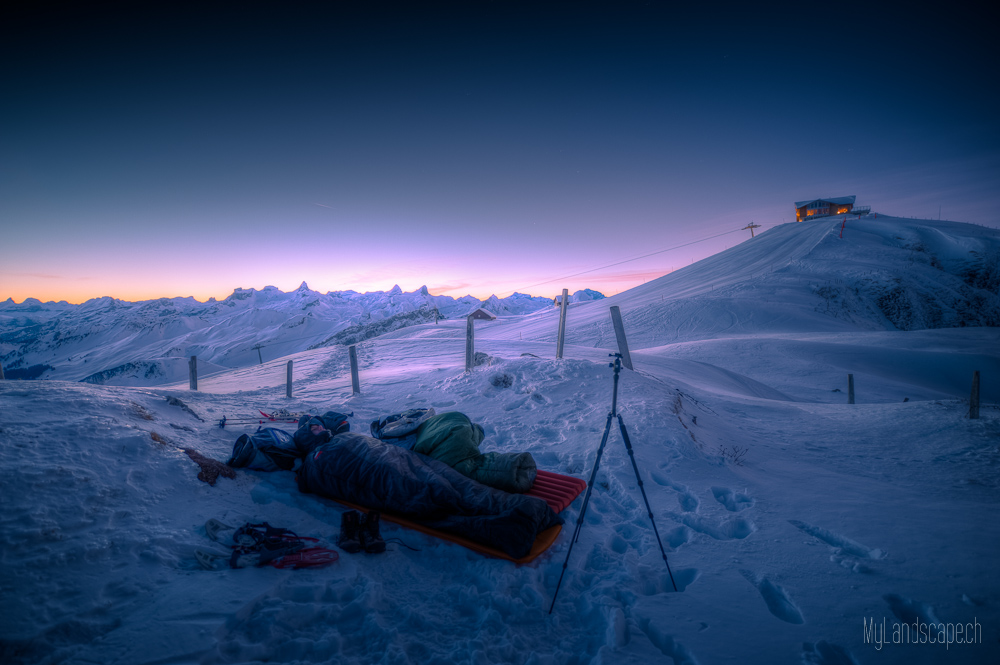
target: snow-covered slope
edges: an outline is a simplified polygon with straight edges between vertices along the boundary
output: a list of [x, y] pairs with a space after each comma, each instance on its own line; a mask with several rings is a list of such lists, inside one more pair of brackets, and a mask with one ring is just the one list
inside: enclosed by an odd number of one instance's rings
[[[846, 219], [834, 218], [777, 226], [732, 248], [606, 300], [570, 304], [567, 322], [567, 343], [613, 345], [614, 334], [606, 313], [610, 305], [620, 306], [633, 348], [655, 347], [670, 343], [776, 333], [817, 333], [908, 330], [972, 326], [1000, 326], [1000, 230], [961, 223], [903, 219], [880, 215]], [[509, 332], [524, 339], [554, 339], [557, 327], [550, 324], [557, 313], [543, 310], [534, 316], [545, 323], [535, 329], [510, 327]]]
[[464, 316], [480, 305], [505, 315], [521, 314], [552, 306], [551, 299], [516, 294], [504, 299], [492, 298], [482, 302], [470, 296], [457, 299], [430, 295], [425, 287], [406, 294], [397, 286], [387, 292], [356, 293], [352, 291], [323, 294], [310, 290], [305, 283], [289, 294], [269, 286], [261, 290], [237, 289], [223, 301], [198, 302], [192, 298], [169, 298], [133, 303], [105, 297], [76, 306], [65, 303], [43, 303], [31, 298], [18, 305], [11, 300], [0, 303], [0, 361], [11, 378], [79, 380], [108, 385], [153, 385], [177, 381], [186, 376], [189, 356], [197, 356], [201, 373], [246, 366], [317, 346], [349, 344], [417, 323]]
[[[927, 233], [926, 251], [945, 267], [921, 266], [901, 282], [934, 292], [958, 278], [988, 302], [996, 288], [968, 283], [957, 263], [972, 260], [977, 275], [987, 275], [998, 232], [974, 227], [895, 219], [886, 230], [858, 232], [857, 247], [849, 246], [850, 219], [841, 242], [830, 220], [774, 229], [794, 270], [766, 272], [768, 233], [689, 270], [690, 280], [678, 273], [598, 303], [573, 303], [568, 313], [572, 337], [561, 360], [554, 360], [557, 310], [476, 323], [476, 348], [491, 360], [464, 374], [464, 320], [408, 326], [359, 343], [362, 392], [352, 396], [345, 349], [334, 345], [207, 377], [193, 393], [185, 385], [131, 388], [53, 381], [0, 381], [0, 478], [6, 497], [0, 515], [0, 661], [36, 663], [527, 663], [542, 664], [735, 663], [834, 665], [861, 663], [994, 663], [1000, 661], [1000, 527], [993, 516], [1000, 497], [1000, 328], [983, 326], [898, 330], [868, 307], [851, 307], [852, 317], [827, 313], [813, 287], [838, 270], [853, 287], [872, 270], [846, 259], [886, 249], [885, 265], [894, 265], [896, 236]], [[383, 535], [403, 540], [381, 555], [345, 554], [330, 568], [296, 571], [267, 568], [209, 572], [197, 568], [192, 552], [214, 547], [203, 531], [209, 517], [235, 523], [265, 521], [334, 543], [343, 507], [297, 490], [291, 473], [239, 473], [212, 486], [196, 480], [198, 469], [181, 448], [224, 460], [242, 429], [217, 427], [219, 418], [275, 408], [352, 411], [351, 428], [364, 433], [370, 420], [414, 405], [464, 411], [486, 430], [483, 450], [530, 451], [542, 468], [588, 479], [611, 405], [613, 335], [604, 330], [612, 303], [624, 312], [636, 369], [621, 374], [618, 404], [679, 593], [673, 591], [628, 455], [617, 429], [608, 440], [589, 507], [552, 615], [548, 612], [583, 499], [565, 510], [566, 528], [552, 549], [530, 565], [516, 566], [386, 523]], [[904, 625], [953, 642], [892, 642]], [[703, 314], [687, 328], [653, 314], [666, 308]], [[981, 374], [981, 418], [968, 418], [972, 372]], [[294, 398], [285, 398], [285, 360], [295, 360]], [[755, 261], [762, 272], [740, 291], [744, 261]], [[856, 375], [857, 404], [846, 404], [846, 373]], [[736, 312], [742, 325], [724, 327], [722, 312]], [[680, 293], [703, 302], [686, 310]]]

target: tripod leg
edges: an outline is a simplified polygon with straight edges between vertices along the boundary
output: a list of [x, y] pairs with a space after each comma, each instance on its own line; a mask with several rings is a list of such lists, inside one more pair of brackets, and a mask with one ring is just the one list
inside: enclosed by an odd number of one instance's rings
[[608, 439], [614, 413], [609, 413], [604, 433], [597, 454], [594, 467], [590, 478], [588, 482], [587, 490], [570, 544], [550, 607], [549, 614], [552, 613], [561, 584], [567, 568], [569, 559], [574, 545], [578, 538], [582, 527], [584, 518], [590, 499], [592, 490], [606, 443]]
[[675, 592], [678, 591], [676, 583], [672, 575], [666, 553], [662, 544], [654, 518], [643, 484], [637, 464], [635, 460], [634, 452], [623, 421], [622, 417], [617, 415], [620, 430], [630, 459], [633, 467], [638, 484], [640, 490], [646, 507], [648, 516], [651, 522], [662, 556], [667, 568]]

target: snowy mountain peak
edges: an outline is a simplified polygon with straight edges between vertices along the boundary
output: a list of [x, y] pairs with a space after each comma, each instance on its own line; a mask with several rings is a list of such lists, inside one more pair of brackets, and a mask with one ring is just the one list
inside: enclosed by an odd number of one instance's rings
[[605, 298], [604, 294], [590, 289], [582, 289], [584, 290], [579, 290], [573, 293], [569, 302], [582, 302], [595, 300], [599, 300]]
[[[294, 291], [286, 293], [271, 285], [260, 290], [237, 288], [222, 301], [197, 302], [194, 298], [160, 298], [131, 304], [105, 296], [80, 305], [46, 303], [30, 298], [19, 306], [11, 300], [0, 302], [0, 363], [24, 378], [60, 379], [119, 385], [156, 385], [186, 376], [188, 358], [195, 354], [202, 370], [237, 368], [317, 347], [357, 342], [408, 326], [465, 316], [481, 303], [470, 295], [459, 299], [431, 295], [426, 286], [405, 294], [397, 284], [388, 292], [361, 293], [346, 291], [319, 294], [303, 283]], [[505, 300], [494, 299], [491, 308], [502, 315], [530, 313], [550, 305], [550, 299], [518, 295], [516, 304], [505, 305]]]

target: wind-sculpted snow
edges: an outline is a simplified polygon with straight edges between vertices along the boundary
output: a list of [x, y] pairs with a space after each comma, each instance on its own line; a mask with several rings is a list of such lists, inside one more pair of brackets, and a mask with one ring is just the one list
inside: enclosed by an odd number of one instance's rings
[[[583, 525], [552, 614], [548, 612], [582, 502], [579, 498], [563, 514], [567, 526], [552, 549], [525, 567], [486, 557], [418, 532], [383, 523], [389, 551], [378, 555], [347, 554], [329, 568], [294, 571], [264, 567], [216, 572], [198, 569], [193, 550], [220, 548], [203, 531], [210, 517], [234, 524], [268, 522], [334, 545], [344, 507], [298, 490], [291, 472], [242, 472], [207, 485], [186, 450], [226, 460], [237, 437], [258, 425], [217, 427], [219, 419], [271, 410], [352, 412], [351, 428], [362, 433], [373, 419], [416, 405], [466, 412], [485, 429], [484, 451], [529, 451], [541, 468], [589, 479], [610, 406], [613, 380], [606, 349], [567, 346], [568, 357], [554, 361], [550, 344], [482, 338], [492, 363], [465, 374], [462, 359], [464, 321], [404, 329], [361, 343], [362, 394], [352, 395], [343, 347], [320, 348], [293, 356], [302, 373], [291, 401], [267, 373], [284, 368], [282, 360], [218, 374], [212, 391], [113, 387], [54, 381], [0, 381], [0, 484], [6, 493], [0, 517], [0, 607], [0, 661], [22, 663], [459, 663], [709, 663], [996, 662], [996, 636], [981, 643], [893, 650], [864, 642], [863, 621], [997, 624], [995, 564], [996, 521], [988, 519], [1000, 497], [995, 479], [998, 412], [984, 404], [982, 420], [968, 421], [959, 398], [849, 405], [790, 399], [753, 383], [735, 381], [735, 374], [646, 352], [635, 354], [636, 370], [621, 372], [618, 404], [674, 579], [665, 567], [625, 444], [615, 428], [607, 442]], [[790, 394], [802, 395], [793, 383], [810, 381], [809, 359], [796, 353], [772, 364]], [[862, 334], [854, 349], [859, 363], [883, 351]], [[736, 444], [749, 450], [740, 466], [717, 453]], [[940, 331], [926, 331], [914, 343], [916, 359]], [[992, 346], [972, 335], [964, 348], [982, 355]], [[742, 348], [713, 361], [735, 366]], [[781, 351], [763, 345], [758, 351], [774, 359]], [[905, 336], [894, 343], [897, 353], [908, 353]]]

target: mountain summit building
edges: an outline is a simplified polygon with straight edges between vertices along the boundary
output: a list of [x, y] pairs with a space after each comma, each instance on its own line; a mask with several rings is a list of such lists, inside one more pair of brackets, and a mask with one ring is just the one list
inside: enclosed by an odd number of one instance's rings
[[796, 220], [800, 222], [807, 219], [854, 212], [855, 214], [860, 211], [854, 210], [854, 204], [857, 196], [851, 196], [795, 202], [796, 214]]

